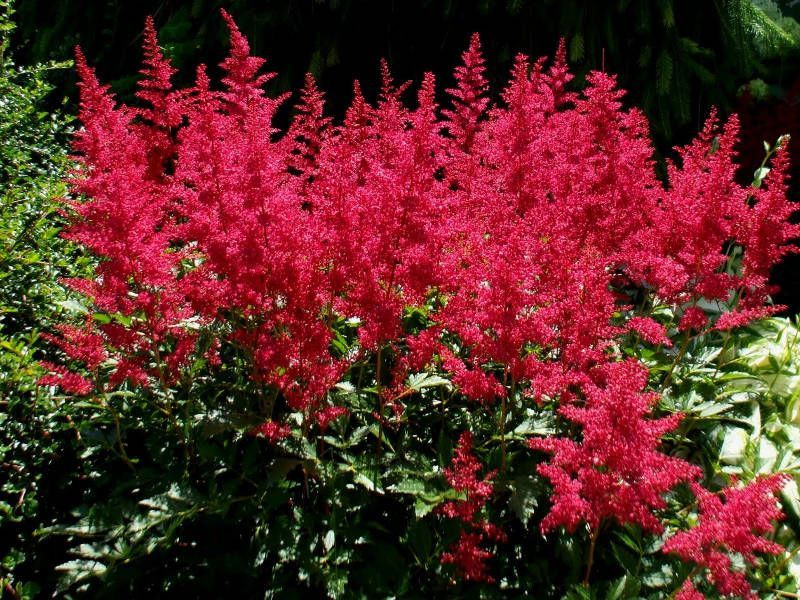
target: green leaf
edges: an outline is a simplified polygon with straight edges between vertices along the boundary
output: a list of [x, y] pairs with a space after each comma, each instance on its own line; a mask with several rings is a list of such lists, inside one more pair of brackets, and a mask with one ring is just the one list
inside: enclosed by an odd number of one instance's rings
[[326, 553], [329, 553], [334, 546], [336, 540], [336, 536], [334, 530], [329, 530], [325, 535], [323, 539], [323, 546]]
[[428, 491], [428, 487], [424, 481], [419, 479], [405, 479], [389, 487], [387, 490], [401, 494], [406, 494], [414, 496], [424, 495]]
[[452, 390], [452, 383], [448, 380], [438, 375], [427, 373], [411, 374], [408, 379], [407, 387], [412, 390], [419, 391], [426, 388], [439, 387], [445, 387]]
[[419, 497], [415, 500], [414, 507], [414, 512], [417, 519], [421, 519], [432, 511], [440, 502], [428, 502], [425, 498]]
[[760, 187], [763, 181], [769, 173], [771, 169], [767, 167], [761, 167], [754, 172], [753, 177], [754, 177], [752, 186], [757, 188]]
[[618, 600], [623, 597], [628, 579], [626, 574], [614, 582], [612, 583], [606, 596], [606, 600]]
[[410, 525], [408, 532], [407, 538], [409, 546], [419, 560], [424, 563], [432, 553], [433, 549], [433, 539], [428, 523], [417, 520]]
[[745, 457], [750, 435], [743, 429], [738, 427], [733, 427], [728, 430], [725, 436], [719, 455], [719, 460], [726, 464], [733, 465], [737, 465], [741, 464]]
[[527, 526], [539, 505], [539, 498], [546, 493], [545, 489], [537, 479], [531, 476], [516, 478], [511, 485], [512, 491], [509, 501], [509, 505], [519, 519]]
[[69, 312], [81, 314], [88, 314], [89, 312], [88, 308], [75, 300], [65, 300], [56, 302], [56, 304], [60, 306]]

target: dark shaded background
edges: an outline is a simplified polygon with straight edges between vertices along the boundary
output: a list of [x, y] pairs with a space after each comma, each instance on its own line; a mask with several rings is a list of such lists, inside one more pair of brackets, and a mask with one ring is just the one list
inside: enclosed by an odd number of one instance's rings
[[[340, 117], [351, 98], [352, 81], [359, 78], [368, 97], [375, 97], [379, 58], [387, 57], [396, 79], [419, 81], [424, 70], [436, 73], [440, 90], [451, 84], [451, 73], [472, 32], [481, 32], [495, 95], [504, 82], [515, 52], [522, 51], [534, 57], [552, 55], [561, 36], [566, 39], [570, 61], [580, 80], [588, 70], [601, 68], [617, 74], [631, 104], [643, 107], [649, 116], [659, 157], [668, 156], [673, 145], [686, 143], [700, 127], [712, 106], [741, 113], [744, 125], [742, 180], [747, 182], [763, 156], [762, 140], [774, 141], [781, 133], [795, 134], [794, 164], [800, 166], [800, 65], [798, 40], [783, 34], [746, 0], [547, 0], [537, 1], [333, 0], [247, 1], [193, 0], [20, 0], [17, 5], [16, 57], [22, 63], [71, 57], [73, 45], [80, 44], [102, 79], [111, 83], [122, 99], [130, 97], [139, 63], [142, 28], [146, 14], [155, 16], [161, 43], [181, 71], [176, 81], [189, 82], [197, 63], [217, 64], [225, 54], [228, 37], [218, 9], [226, 7], [250, 40], [255, 54], [268, 58], [268, 67], [279, 74], [269, 85], [273, 94], [298, 88], [307, 70], [315, 74], [328, 95], [330, 113]], [[777, 269], [775, 277], [784, 290], [775, 300], [800, 311], [800, 261], [793, 258]], [[54, 101], [66, 95], [68, 111], [75, 112], [74, 76], [64, 72], [54, 74], [58, 88]], [[777, 11], [800, 20], [800, 2], [784, 0], [770, 4]]]

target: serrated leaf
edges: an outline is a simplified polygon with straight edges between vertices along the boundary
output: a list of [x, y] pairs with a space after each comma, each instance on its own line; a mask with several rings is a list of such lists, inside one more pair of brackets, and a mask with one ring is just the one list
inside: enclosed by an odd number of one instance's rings
[[415, 515], [417, 519], [421, 519], [432, 511], [436, 507], [438, 503], [433, 503], [429, 502], [422, 498], [418, 497], [415, 501], [414, 508]]
[[358, 471], [353, 471], [353, 478], [354, 482], [362, 486], [368, 490], [381, 494], [385, 491], [380, 487], [379, 480], [374, 480], [365, 474]]
[[512, 493], [509, 500], [509, 505], [519, 519], [527, 526], [539, 505], [539, 496], [542, 491], [534, 478], [531, 477], [517, 478], [512, 485]]
[[427, 490], [426, 484], [423, 480], [415, 479], [405, 479], [389, 487], [388, 490], [396, 493], [417, 496], [425, 494]]

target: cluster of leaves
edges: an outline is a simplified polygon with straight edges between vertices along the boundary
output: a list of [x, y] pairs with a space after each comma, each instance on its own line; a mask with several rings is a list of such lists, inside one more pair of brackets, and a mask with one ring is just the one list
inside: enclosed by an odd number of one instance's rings
[[[243, 376], [244, 356], [224, 355], [227, 374], [201, 375], [193, 394], [228, 394], [222, 410], [208, 411], [196, 402], [187, 419], [177, 416], [190, 435], [189, 459], [183, 454], [180, 435], [132, 397], [107, 399], [125, 414], [122, 431], [134, 469], [124, 466], [111, 418], [75, 419], [83, 434], [81, 461], [75, 471], [91, 478], [94, 491], [74, 509], [73, 520], [37, 532], [39, 543], [63, 539], [72, 550], [60, 555], [61, 593], [110, 596], [134, 593], [213, 595], [235, 588], [244, 594], [286, 598], [314, 595], [345, 598], [454, 596], [459, 597], [507, 597], [534, 589], [544, 598], [663, 598], [679, 587], [690, 570], [661, 553], [662, 540], [630, 526], [604, 533], [598, 545], [591, 587], [581, 585], [589, 538], [581, 533], [540, 537], [536, 531], [549, 506], [547, 485], [534, 474], [537, 462], [524, 448], [528, 436], [550, 434], [557, 425], [546, 413], [528, 405], [509, 421], [507, 469], [500, 477], [485, 513], [507, 536], [488, 566], [496, 584], [456, 583], [453, 571], [439, 561], [464, 533], [436, 508], [465, 498], [449, 487], [441, 467], [450, 463], [456, 435], [467, 428], [488, 441], [474, 450], [489, 469], [501, 467], [494, 415], [457, 406], [457, 396], [447, 381], [435, 375], [414, 376], [406, 383], [419, 401], [407, 406], [408, 427], [383, 440], [383, 454], [374, 453], [381, 433], [373, 418], [375, 391], [343, 382], [330, 393], [337, 404], [349, 407], [350, 417], [333, 423], [322, 438], [310, 443], [297, 432], [274, 448], [247, 433], [254, 422], [248, 413], [258, 409], [257, 390]], [[773, 319], [729, 335], [713, 333], [693, 341], [670, 389], [687, 414], [673, 451], [707, 463], [708, 476], [724, 482], [733, 471], [745, 482], [756, 473], [784, 472], [798, 477], [799, 448], [786, 443], [780, 428], [796, 429], [783, 403], [798, 392], [796, 387], [768, 389], [778, 373], [792, 377], [798, 372], [796, 326], [783, 319]], [[790, 498], [783, 497], [787, 517], [774, 536], [788, 550], [749, 572], [763, 598], [777, 597], [774, 590], [796, 593], [800, 579], [796, 557], [800, 521]], [[647, 359], [655, 372], [667, 372], [675, 357], [668, 352], [655, 353], [645, 344], [631, 343], [628, 351]], [[762, 435], [773, 440], [787, 456], [760, 469], [758, 449]], [[754, 441], [734, 460], [725, 432], [742, 426]], [[720, 367], [728, 394], [711, 385], [723, 345], [726, 357]], [[374, 364], [359, 364], [361, 380], [374, 376]], [[750, 411], [762, 412], [768, 418], [751, 428]], [[748, 405], [731, 396], [737, 388], [749, 396]], [[681, 506], [693, 506], [688, 497], [680, 497]], [[302, 416], [295, 412], [289, 419], [296, 424]], [[407, 313], [410, 323], [421, 315]]]
[[[791, 494], [794, 463], [774, 463], [770, 473], [719, 466], [729, 450], [727, 420], [703, 424], [696, 405], [726, 417], [728, 397], [714, 397], [720, 383], [741, 385], [741, 326], [770, 313], [768, 275], [797, 229], [787, 223], [785, 143], [772, 147], [753, 187], [735, 184], [736, 121], [719, 126], [713, 118], [671, 169], [668, 189], [657, 180], [645, 119], [638, 111], [622, 111], [613, 77], [593, 72], [585, 92], [571, 92], [563, 46], [550, 68], [519, 55], [501, 105], [490, 106], [477, 35], [458, 68], [448, 110], [439, 110], [433, 76], [427, 74], [411, 110], [383, 64], [383, 91], [373, 106], [358, 91], [341, 126], [324, 116], [322, 96], [309, 76], [295, 119], [283, 136], [271, 124], [280, 100], [263, 94], [262, 60], [251, 56], [247, 41], [226, 14], [232, 43], [221, 90], [214, 89], [202, 67], [192, 88], [175, 90], [151, 21], [145, 35], [145, 63], [136, 106], [117, 105], [78, 52], [82, 107], [67, 235], [99, 258], [93, 273], [67, 280], [84, 298], [64, 306], [76, 314], [46, 335], [62, 360], [43, 355], [42, 392], [58, 409], [50, 427], [68, 432], [57, 440], [72, 469], [59, 515], [38, 516], [39, 567], [56, 560], [61, 595], [221, 594], [233, 588], [245, 595], [358, 597], [503, 597], [531, 592], [546, 598], [696, 597], [701, 593], [772, 594], [797, 589], [781, 547], [765, 539], [780, 514], [774, 492]], [[771, 391], [758, 388], [750, 404], [751, 414], [774, 401]], [[737, 525], [733, 511], [742, 505], [760, 516]], [[725, 528], [706, 523], [708, 509], [725, 515]], [[781, 539], [794, 550], [789, 521]]]

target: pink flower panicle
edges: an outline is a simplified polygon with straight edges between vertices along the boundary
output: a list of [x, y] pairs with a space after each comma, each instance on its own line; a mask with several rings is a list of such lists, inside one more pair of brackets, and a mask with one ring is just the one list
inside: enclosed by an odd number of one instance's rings
[[444, 475], [450, 486], [455, 490], [467, 494], [464, 500], [449, 502], [442, 506], [441, 512], [450, 518], [457, 518], [465, 522], [473, 522], [477, 513], [481, 510], [491, 496], [493, 489], [492, 480], [497, 472], [490, 472], [481, 479], [477, 476], [482, 466], [472, 452], [473, 438], [471, 432], [465, 431], [460, 437], [450, 467], [444, 469]]
[[487, 540], [498, 542], [504, 541], [507, 537], [498, 527], [481, 518], [479, 514], [493, 493], [492, 480], [497, 472], [492, 471], [480, 479], [478, 474], [482, 466], [472, 452], [473, 438], [471, 432], [465, 431], [460, 437], [450, 467], [444, 470], [445, 477], [452, 488], [457, 491], [465, 494], [465, 499], [447, 502], [439, 508], [439, 512], [447, 517], [460, 520], [466, 527], [461, 533], [458, 541], [451, 547], [450, 551], [443, 554], [441, 560], [442, 564], [455, 564], [466, 581], [492, 582], [493, 578], [488, 573], [486, 562], [493, 554], [481, 548], [481, 543]]
[[450, 551], [443, 553], [441, 559], [441, 564], [453, 564], [458, 568], [464, 580], [469, 581], [492, 583], [494, 579], [489, 573], [486, 562], [493, 557], [492, 553], [480, 547], [485, 537], [479, 532], [472, 532], [462, 531], [457, 542], [451, 546]]
[[317, 160], [323, 139], [329, 134], [332, 118], [324, 116], [324, 108], [325, 102], [324, 95], [317, 86], [313, 76], [309, 72], [305, 78], [305, 84], [300, 95], [300, 103], [296, 110], [297, 114], [287, 133], [287, 137], [294, 146], [291, 150], [289, 166], [293, 168], [309, 182], [316, 174]]
[[315, 416], [317, 424], [322, 432], [326, 431], [332, 422], [341, 417], [348, 415], [349, 411], [347, 408], [338, 406], [330, 406], [319, 409]]
[[80, 361], [90, 370], [94, 370], [109, 357], [105, 347], [105, 340], [91, 329], [90, 321], [83, 329], [67, 324], [60, 324], [55, 327], [61, 335], [42, 334], [43, 338], [62, 350], [69, 359]]
[[49, 371], [49, 374], [40, 377], [38, 381], [38, 385], [43, 386], [57, 386], [66, 394], [71, 394], [79, 396], [83, 396], [91, 394], [94, 389], [92, 382], [80, 375], [71, 371], [60, 365], [41, 360], [40, 365]]
[[708, 318], [705, 312], [701, 308], [692, 306], [686, 309], [681, 316], [678, 327], [679, 331], [691, 331], [700, 332], [705, 328], [708, 323]]
[[781, 305], [769, 306], [742, 309], [724, 313], [718, 318], [714, 325], [713, 329], [721, 331], [725, 331], [744, 326], [754, 321], [768, 317], [787, 308]]
[[450, 95], [454, 108], [450, 110], [443, 110], [442, 114], [448, 123], [448, 130], [462, 149], [468, 151], [471, 145], [475, 134], [478, 130], [478, 121], [484, 114], [489, 104], [488, 92], [488, 82], [485, 77], [485, 61], [482, 54], [480, 36], [476, 33], [471, 36], [469, 47], [462, 55], [462, 64], [455, 69], [456, 87], [445, 90]]
[[596, 376], [599, 382], [586, 385], [584, 405], [565, 404], [558, 410], [566, 419], [581, 426], [583, 433], [581, 442], [566, 437], [530, 438], [530, 448], [552, 453], [552, 458], [538, 467], [539, 473], [549, 479], [553, 487], [553, 505], [541, 524], [543, 533], [562, 525], [571, 533], [582, 521], [595, 531], [605, 519], [613, 519], [622, 524], [637, 524], [647, 531], [658, 533], [663, 527], [653, 511], [665, 508], [664, 494], [683, 481], [689, 481], [700, 476], [699, 468], [657, 450], [662, 436], [676, 427], [680, 419], [680, 414], [657, 419], [647, 418], [657, 400], [656, 394], [641, 392], [647, 381], [648, 370], [636, 361], [604, 364]]
[[637, 316], [630, 319], [627, 323], [628, 329], [635, 332], [645, 341], [654, 345], [662, 344], [666, 346], [671, 346], [671, 340], [668, 338], [666, 328], [652, 318]]
[[745, 486], [728, 488], [717, 494], [708, 491], [696, 483], [691, 486], [699, 504], [700, 522], [689, 530], [678, 532], [668, 539], [662, 548], [663, 552], [677, 554], [683, 561], [691, 562], [705, 570], [707, 580], [723, 595], [731, 595], [754, 600], [758, 597], [752, 590], [743, 572], [734, 568], [731, 555], [741, 556], [748, 565], [756, 564], [758, 554], [780, 554], [784, 548], [764, 536], [773, 530], [773, 522], [783, 517], [775, 495], [789, 479], [786, 475], [773, 475], [756, 479]]
[[682, 585], [675, 598], [675, 600], [706, 600], [706, 597], [696, 589], [693, 583], [688, 578]]

